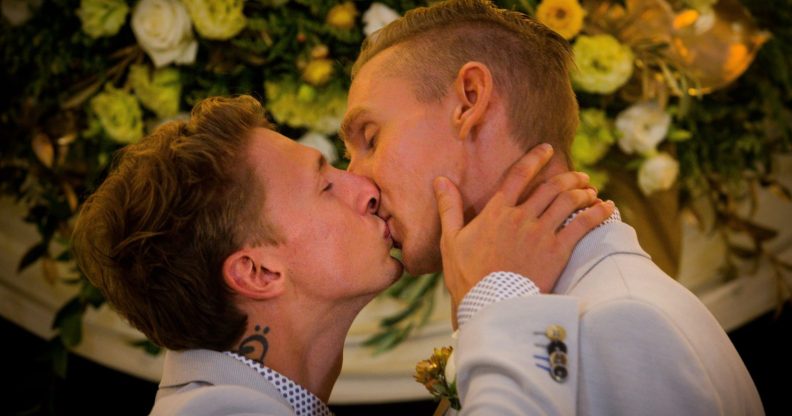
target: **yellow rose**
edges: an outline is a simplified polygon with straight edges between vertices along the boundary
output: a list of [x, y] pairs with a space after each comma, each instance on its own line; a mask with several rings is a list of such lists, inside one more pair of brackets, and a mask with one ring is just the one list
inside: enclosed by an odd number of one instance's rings
[[570, 39], [577, 35], [582, 28], [585, 12], [580, 5], [577, 0], [543, 0], [537, 8], [536, 16], [538, 20], [562, 36], [566, 39]]
[[352, 2], [346, 2], [346, 3], [335, 5], [328, 13], [326, 20], [327, 24], [336, 28], [343, 29], [352, 29], [355, 25], [355, 19], [358, 13], [358, 12], [355, 6]]
[[333, 61], [329, 59], [315, 59], [310, 61], [303, 71], [303, 79], [310, 84], [317, 86], [325, 84], [331, 77], [333, 73]]

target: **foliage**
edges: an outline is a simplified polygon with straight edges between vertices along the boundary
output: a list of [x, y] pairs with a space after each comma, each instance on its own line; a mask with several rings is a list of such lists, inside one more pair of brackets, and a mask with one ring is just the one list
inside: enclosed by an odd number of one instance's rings
[[[105, 300], [78, 270], [68, 276], [57, 276], [54, 263], [72, 261], [68, 248], [71, 225], [82, 201], [103, 178], [113, 154], [121, 146], [103, 127], [102, 120], [89, 103], [108, 86], [128, 94], [143, 94], [130, 75], [130, 67], [154, 71], [153, 61], [141, 47], [131, 26], [137, 1], [126, 0], [130, 13], [116, 34], [88, 35], [77, 13], [81, 0], [47, 0], [26, 22], [13, 26], [7, 18], [0, 21], [0, 61], [3, 90], [0, 97], [0, 191], [29, 208], [24, 220], [36, 226], [41, 238], [20, 260], [19, 271], [40, 261], [49, 280], [64, 279], [79, 288], [78, 294], [59, 310], [52, 325], [60, 335], [53, 341], [56, 373], [66, 372], [65, 352], [80, 343], [82, 316], [88, 307], [100, 307]], [[758, 259], [770, 254], [762, 246], [776, 234], [739, 214], [738, 206], [758, 187], [767, 187], [788, 200], [791, 194], [776, 179], [772, 155], [789, 152], [792, 141], [792, 27], [792, 9], [786, 0], [770, 0], [761, 2], [744, 2], [761, 28], [773, 33], [745, 74], [729, 86], [703, 96], [688, 92], [698, 86], [696, 78], [666, 58], [667, 43], [632, 45], [637, 60], [660, 77], [667, 93], [663, 105], [674, 120], [660, 148], [679, 159], [680, 199], [685, 207], [704, 197], [717, 220], [710, 226], [727, 237], [730, 229], [750, 234], [753, 247], [732, 246], [730, 265], [738, 258]], [[283, 133], [295, 138], [310, 130], [331, 130], [349, 83], [348, 72], [365, 37], [362, 21], [371, 1], [355, 1], [354, 27], [346, 27], [345, 9], [335, 9], [333, 19], [327, 19], [337, 2], [330, 0], [257, 0], [244, 3], [245, 26], [229, 40], [213, 40], [194, 33], [198, 51], [193, 63], [167, 65], [169, 92], [154, 90], [159, 78], [142, 76], [148, 98], [138, 95], [146, 131], [161, 122], [152, 104], [176, 91], [180, 113], [208, 96], [248, 93], [274, 105], [299, 106], [299, 117], [278, 118], [279, 114], [295, 114], [287, 108], [272, 112]], [[384, 294], [403, 302], [405, 308], [382, 322], [382, 330], [367, 342], [377, 351], [384, 351], [399, 343], [430, 317], [434, 292], [443, 279], [438, 274], [400, 281]], [[607, 126], [636, 101], [635, 83], [629, 83], [612, 95], [578, 91], [581, 108], [602, 111]], [[582, 164], [580, 168], [600, 175], [604, 184], [613, 167], [639, 166], [647, 155], [629, 154], [612, 145], [612, 130], [604, 157]], [[590, 8], [580, 36], [608, 33], [608, 26], [593, 20]], [[498, 4], [533, 14], [541, 2], [532, 0], [502, 1]], [[382, 3], [400, 13], [425, 3], [417, 0], [383, 0]], [[272, 91], [297, 91], [287, 100], [273, 100]], [[157, 352], [156, 346], [142, 340], [138, 345], [150, 352]], [[773, 258], [779, 273], [791, 267]], [[333, 107], [334, 114], [323, 112], [324, 107]], [[634, 81], [642, 76], [637, 65]], [[581, 2], [588, 7], [602, 1]], [[343, 148], [335, 136], [335, 147]], [[685, 2], [671, 1], [675, 7]]]

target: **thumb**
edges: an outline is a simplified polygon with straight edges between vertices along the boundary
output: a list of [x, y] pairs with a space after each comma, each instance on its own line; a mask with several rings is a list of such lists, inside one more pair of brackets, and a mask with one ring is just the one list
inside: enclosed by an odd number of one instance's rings
[[463, 227], [464, 223], [461, 195], [455, 185], [448, 179], [444, 177], [436, 177], [433, 183], [438, 206], [438, 211], [441, 222], [443, 236], [454, 234]]

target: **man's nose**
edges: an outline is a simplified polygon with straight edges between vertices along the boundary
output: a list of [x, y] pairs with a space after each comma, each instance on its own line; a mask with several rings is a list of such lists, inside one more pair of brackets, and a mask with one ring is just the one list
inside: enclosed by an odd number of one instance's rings
[[368, 178], [350, 173], [354, 177], [354, 181], [358, 186], [358, 194], [356, 200], [356, 205], [360, 213], [369, 214], [376, 214], [380, 204], [380, 191], [374, 182]]

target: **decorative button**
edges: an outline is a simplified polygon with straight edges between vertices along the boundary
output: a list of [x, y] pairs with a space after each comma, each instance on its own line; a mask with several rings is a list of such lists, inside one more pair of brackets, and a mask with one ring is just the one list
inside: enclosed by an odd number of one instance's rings
[[546, 330], [545, 335], [552, 341], [564, 341], [566, 335], [566, 331], [562, 326], [558, 325], [550, 325]]
[[561, 325], [551, 325], [545, 330], [545, 335], [549, 338], [550, 342], [547, 346], [547, 350], [549, 357], [549, 373], [552, 379], [562, 384], [567, 378], [569, 373], [567, 367], [568, 362], [567, 347], [563, 341], [566, 337], [566, 331]]

